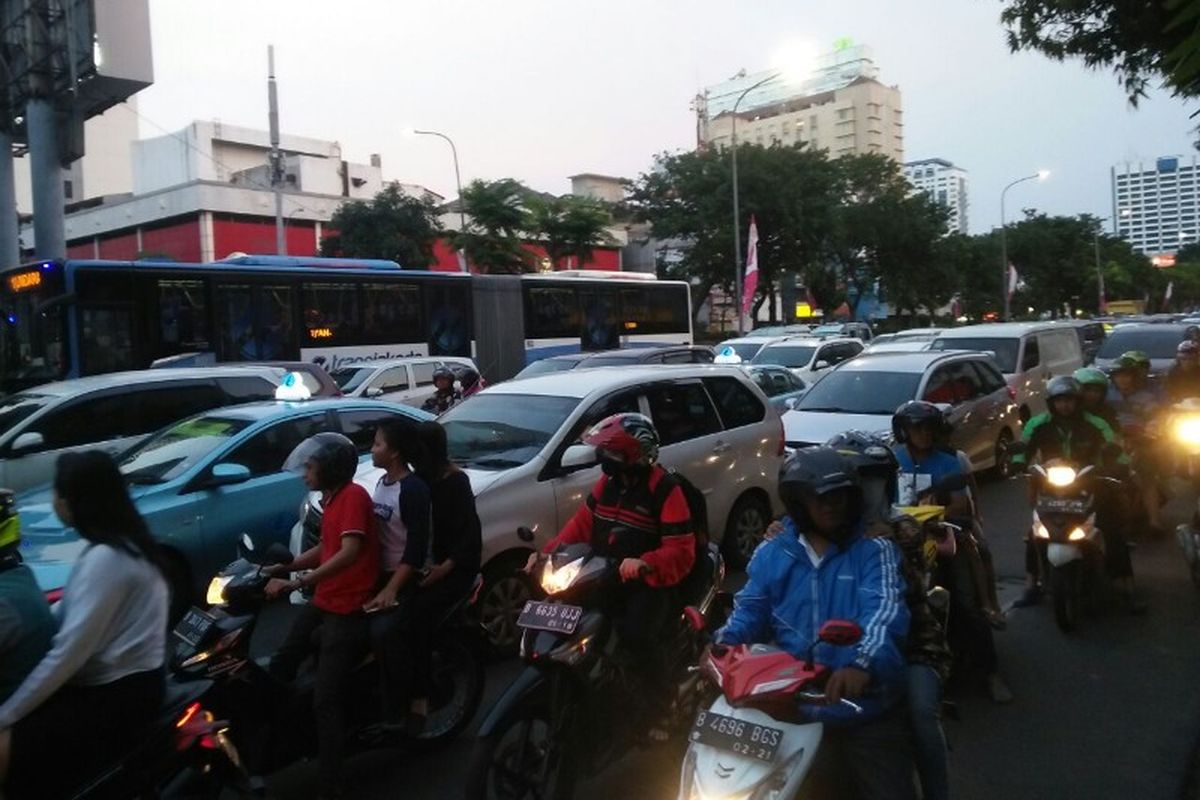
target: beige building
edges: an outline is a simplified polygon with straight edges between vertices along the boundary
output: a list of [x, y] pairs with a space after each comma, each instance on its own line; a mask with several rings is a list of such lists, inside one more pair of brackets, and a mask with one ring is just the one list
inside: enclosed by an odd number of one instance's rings
[[[900, 163], [904, 161], [903, 138], [903, 121], [900, 90], [872, 79], [862, 78], [844, 88], [807, 97], [791, 99], [747, 112], [739, 111], [737, 117], [738, 143], [753, 143], [766, 146], [776, 143], [787, 145], [801, 143], [827, 151], [833, 158], [851, 154], [882, 153]], [[701, 127], [705, 134], [702, 143], [723, 148], [730, 145], [734, 114], [726, 111]]]
[[766, 73], [740, 74], [722, 84], [707, 88], [696, 100], [698, 146], [727, 147], [730, 143], [734, 121], [733, 106], [738, 105], [736, 128], [739, 143], [794, 145], [800, 143], [828, 151], [833, 158], [851, 154], [881, 153], [903, 164], [903, 115], [900, 89], [881, 82], [869, 48], [842, 41], [830, 52], [821, 55], [810, 76], [791, 83]]

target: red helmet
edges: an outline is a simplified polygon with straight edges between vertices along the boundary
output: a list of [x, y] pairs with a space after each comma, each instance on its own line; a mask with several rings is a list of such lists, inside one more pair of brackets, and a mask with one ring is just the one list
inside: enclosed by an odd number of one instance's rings
[[582, 443], [619, 455], [623, 463], [629, 466], [655, 463], [658, 457], [660, 442], [656, 429], [650, 419], [640, 413], [620, 413], [609, 416], [597, 423], [582, 436]]

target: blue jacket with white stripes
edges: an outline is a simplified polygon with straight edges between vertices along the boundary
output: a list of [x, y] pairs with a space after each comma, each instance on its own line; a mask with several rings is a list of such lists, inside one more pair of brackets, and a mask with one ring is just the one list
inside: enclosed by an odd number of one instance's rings
[[831, 545], [816, 567], [790, 518], [785, 518], [783, 531], [757, 549], [749, 566], [747, 583], [735, 597], [735, 607], [727, 624], [717, 633], [717, 641], [724, 644], [772, 643], [798, 658], [806, 658], [822, 623], [832, 619], [855, 620], [863, 630], [863, 637], [856, 647], [839, 647], [817, 642], [813, 660], [834, 670], [851, 665], [868, 671], [872, 679], [867, 694], [857, 702], [865, 709], [860, 716], [844, 705], [815, 707], [812, 717], [826, 722], [855, 721], [877, 715], [904, 697], [906, 683], [904, 645], [911, 619], [905, 601], [905, 582], [901, 574], [901, 553], [891, 541], [857, 535], [840, 547]]

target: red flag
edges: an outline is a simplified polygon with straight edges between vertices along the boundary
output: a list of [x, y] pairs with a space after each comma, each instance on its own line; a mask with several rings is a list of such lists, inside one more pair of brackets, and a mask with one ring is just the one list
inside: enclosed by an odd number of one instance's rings
[[758, 267], [757, 248], [759, 238], [755, 218], [751, 215], [747, 246], [746, 267], [743, 286], [742, 302], [743, 306], [741, 312], [743, 316], [748, 315], [752, 306], [758, 283]]

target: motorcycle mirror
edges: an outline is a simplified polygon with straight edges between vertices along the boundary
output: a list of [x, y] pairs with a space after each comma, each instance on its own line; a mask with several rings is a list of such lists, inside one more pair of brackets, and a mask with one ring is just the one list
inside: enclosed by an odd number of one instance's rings
[[863, 633], [861, 627], [853, 621], [845, 620], [829, 620], [820, 627], [818, 634], [819, 640], [825, 643], [840, 647], [852, 646], [860, 641]]
[[529, 527], [521, 526], [517, 530], [517, 535], [520, 540], [527, 543], [533, 542], [535, 537], [533, 532]]
[[253, 554], [255, 549], [253, 541], [247, 533], [243, 533], [240, 540], [238, 547], [239, 556], [247, 560], [251, 560], [250, 556]]

